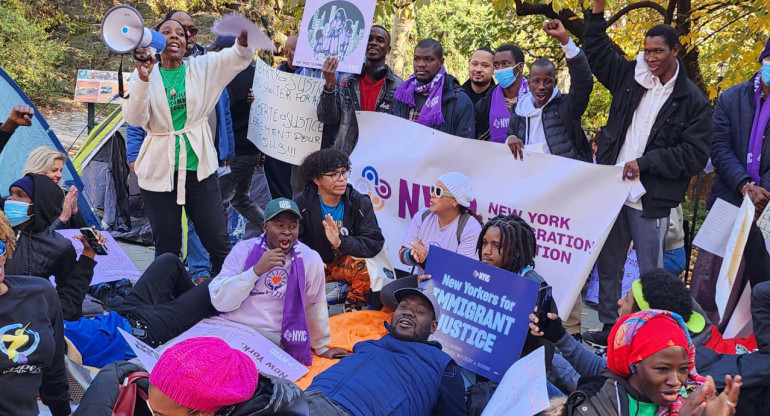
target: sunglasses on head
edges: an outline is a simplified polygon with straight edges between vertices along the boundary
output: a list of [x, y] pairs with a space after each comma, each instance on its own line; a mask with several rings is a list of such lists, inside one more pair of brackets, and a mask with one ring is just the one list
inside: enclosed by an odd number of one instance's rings
[[450, 192], [440, 187], [434, 185], [430, 187], [430, 191], [431, 195], [437, 198], [446, 197], [450, 198], [454, 198], [454, 195]]

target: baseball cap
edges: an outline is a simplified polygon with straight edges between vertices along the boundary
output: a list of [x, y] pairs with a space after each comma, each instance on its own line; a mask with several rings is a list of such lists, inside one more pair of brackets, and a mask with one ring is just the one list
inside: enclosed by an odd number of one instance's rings
[[395, 299], [400, 303], [403, 298], [407, 296], [416, 296], [421, 297], [427, 300], [431, 305], [433, 309], [434, 315], [435, 320], [438, 321], [440, 314], [440, 307], [437, 298], [433, 295], [432, 291], [422, 288], [403, 288], [398, 290], [394, 292]]
[[302, 216], [296, 203], [290, 199], [284, 198], [277, 198], [270, 201], [267, 205], [264, 211], [264, 220], [265, 222], [269, 221], [277, 215], [281, 213], [286, 211], [291, 212], [299, 217], [299, 219], [302, 219]]
[[206, 47], [206, 50], [219, 49], [223, 49], [231, 47], [234, 45], [236, 38], [235, 36], [219, 35], [210, 45]]

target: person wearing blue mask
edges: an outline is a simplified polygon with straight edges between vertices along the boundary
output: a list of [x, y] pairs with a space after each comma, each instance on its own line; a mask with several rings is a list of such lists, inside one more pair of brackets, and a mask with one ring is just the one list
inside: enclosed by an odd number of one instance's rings
[[[569, 94], [562, 94], [556, 85], [556, 68], [552, 61], [542, 58], [537, 60], [530, 66], [528, 82], [529, 93], [520, 98], [511, 118], [506, 141], [516, 159], [522, 159], [524, 145], [533, 145], [535, 151], [586, 161], [591, 161], [591, 148], [581, 126], [582, 116], [588, 105], [593, 86], [593, 78], [585, 53], [580, 50], [569, 37], [561, 21], [555, 19], [543, 24], [543, 30], [550, 36], [558, 40], [561, 47], [565, 53], [571, 81]], [[493, 135], [492, 139], [496, 141], [500, 137]], [[491, 113], [497, 107], [493, 104]], [[491, 101], [495, 102], [494, 94]]]
[[493, 58], [494, 77], [498, 85], [487, 92], [486, 96], [475, 104], [476, 139], [504, 143], [507, 137], [507, 129], [512, 112], [519, 98], [528, 92], [527, 85], [527, 79], [523, 76], [524, 58], [524, 53], [518, 46], [510, 44], [499, 46]]
[[[718, 197], [736, 206], [741, 206], [743, 196], [748, 195], [756, 207], [755, 220], [762, 214], [770, 198], [770, 148], [763, 142], [770, 131], [770, 57], [770, 38], [766, 44], [758, 59], [760, 68], [749, 80], [727, 89], [719, 96], [713, 118], [713, 129], [711, 159], [716, 171], [715, 181], [707, 205], [709, 210]], [[748, 279], [752, 287], [769, 279], [767, 271], [770, 270], [770, 256], [765, 248], [762, 232], [753, 222], [743, 255], [746, 261], [744, 277]], [[712, 299], [703, 305], [707, 311], [717, 309]], [[728, 311], [733, 311], [734, 305], [728, 304]], [[746, 282], [735, 282], [742, 285]]]

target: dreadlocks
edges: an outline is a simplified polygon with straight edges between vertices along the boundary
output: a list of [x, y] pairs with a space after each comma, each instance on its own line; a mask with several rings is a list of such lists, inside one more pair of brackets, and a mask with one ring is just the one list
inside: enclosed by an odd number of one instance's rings
[[504, 215], [500, 214], [489, 221], [482, 228], [477, 244], [477, 250], [480, 261], [482, 252], [483, 238], [489, 228], [495, 227], [500, 230], [500, 242], [499, 251], [503, 260], [503, 269], [516, 273], [520, 273], [523, 268], [527, 266], [535, 266], [536, 239], [533, 230], [525, 220], [516, 215]]

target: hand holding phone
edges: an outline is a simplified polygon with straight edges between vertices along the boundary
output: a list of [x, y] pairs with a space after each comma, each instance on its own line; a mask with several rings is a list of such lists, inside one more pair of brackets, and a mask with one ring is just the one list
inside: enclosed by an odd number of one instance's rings
[[96, 231], [91, 228], [85, 227], [80, 229], [80, 231], [83, 236], [88, 244], [93, 250], [97, 255], [107, 255], [108, 252], [105, 246], [101, 244], [97, 235]]
[[539, 289], [538, 294], [537, 309], [536, 316], [538, 320], [540, 328], [543, 329], [547, 327], [550, 320], [547, 316], [552, 310], [553, 301], [552, 292], [552, 286], [544, 286]]

